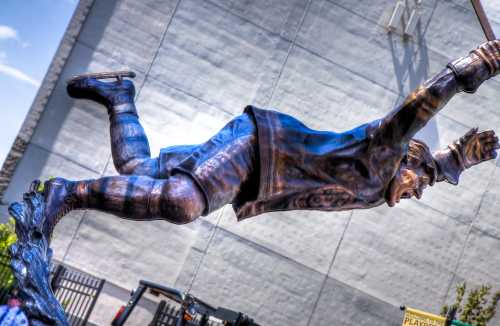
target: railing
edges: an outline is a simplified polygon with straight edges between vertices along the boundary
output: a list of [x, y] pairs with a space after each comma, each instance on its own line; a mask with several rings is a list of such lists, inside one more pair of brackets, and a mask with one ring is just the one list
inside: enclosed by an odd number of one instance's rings
[[[180, 317], [180, 313], [179, 309], [172, 305], [169, 305], [165, 300], [161, 300], [159, 303], [152, 321], [148, 326], [173, 326], [177, 325], [178, 318]], [[195, 319], [185, 323], [189, 326], [201, 325], [210, 326], [220, 326], [223, 324], [213, 321], [209, 321], [207, 316], [205, 320], [201, 321], [198, 317]]]
[[[51, 285], [57, 299], [61, 303], [68, 318], [70, 325], [75, 326], [85, 325], [93, 309], [105, 282], [105, 279], [99, 279], [85, 273], [71, 269], [61, 264], [56, 266], [52, 274]], [[0, 305], [6, 304], [13, 286], [13, 277], [10, 268], [10, 258], [8, 254], [0, 252]]]
[[153, 319], [149, 326], [175, 326], [177, 322], [179, 315], [179, 310], [172, 306], [168, 305], [166, 301], [162, 300], [159, 304], [156, 311]]
[[72, 270], [67, 267], [59, 264], [55, 269], [52, 277], [51, 284], [56, 297], [63, 307], [69, 321], [70, 325], [75, 326], [85, 325], [95, 305], [103, 287], [105, 280], [96, 278], [80, 271]]

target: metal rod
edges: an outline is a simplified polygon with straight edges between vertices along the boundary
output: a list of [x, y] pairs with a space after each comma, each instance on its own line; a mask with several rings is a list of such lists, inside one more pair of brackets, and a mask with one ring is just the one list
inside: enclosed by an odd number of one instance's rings
[[479, 20], [481, 26], [486, 37], [488, 41], [492, 41], [497, 39], [496, 38], [483, 7], [480, 0], [471, 0], [472, 5], [474, 9]]

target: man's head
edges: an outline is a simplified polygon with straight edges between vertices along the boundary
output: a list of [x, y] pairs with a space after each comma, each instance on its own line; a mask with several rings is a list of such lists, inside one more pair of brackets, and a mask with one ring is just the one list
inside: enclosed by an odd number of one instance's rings
[[411, 140], [408, 149], [407, 154], [403, 159], [395, 175], [391, 181], [388, 189], [386, 193], [386, 200], [389, 206], [393, 206], [400, 201], [401, 198], [410, 198], [414, 196], [420, 199], [423, 191], [428, 185], [433, 185], [437, 178], [437, 168], [436, 163], [427, 145], [420, 141], [415, 140]]

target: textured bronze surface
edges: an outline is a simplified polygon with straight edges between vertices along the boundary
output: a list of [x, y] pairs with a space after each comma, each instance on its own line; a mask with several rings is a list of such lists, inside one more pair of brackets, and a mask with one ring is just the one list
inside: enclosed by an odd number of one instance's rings
[[[424, 189], [438, 181], [445, 181], [456, 184], [462, 170], [495, 157], [499, 147], [498, 140], [493, 131], [478, 132], [475, 128], [447, 148], [432, 154], [426, 145], [412, 137], [459, 91], [473, 93], [483, 81], [497, 74], [500, 66], [500, 41], [493, 41], [482, 45], [467, 56], [451, 62], [445, 69], [412, 92], [401, 105], [382, 118], [342, 133], [312, 130], [291, 116], [270, 110], [264, 110], [250, 106], [245, 109], [245, 113], [229, 122], [223, 129], [208, 141], [200, 145], [175, 146], [163, 149], [158, 158], [151, 158], [147, 138], [139, 121], [133, 99], [135, 93], [133, 85], [129, 80], [122, 80], [124, 72], [77, 76], [68, 82], [68, 92], [72, 97], [90, 99], [106, 105], [110, 118], [112, 153], [116, 169], [122, 176], [74, 182], [57, 179], [58, 187], [47, 186], [48, 215], [53, 217], [54, 223], [67, 210], [75, 208], [92, 208], [110, 212], [122, 217], [143, 220], [160, 218], [176, 223], [188, 223], [200, 215], [209, 213], [231, 202], [239, 219], [271, 211], [300, 209], [339, 210], [374, 207], [386, 203], [392, 207], [402, 198], [421, 197]], [[105, 82], [98, 79], [116, 77], [117, 81]]]
[[23, 195], [23, 202], [10, 204], [9, 211], [16, 221], [16, 231], [17, 241], [9, 248], [11, 259], [10, 264], [16, 281], [15, 286], [18, 291], [17, 295], [20, 300], [22, 309], [28, 318], [30, 325], [38, 326], [47, 325], [67, 326], [69, 324], [63, 308], [56, 298], [50, 284], [50, 273], [52, 266], [52, 250], [49, 246], [52, 233], [52, 222], [47, 217], [44, 197], [37, 191], [39, 183], [35, 181], [31, 186], [29, 191]]

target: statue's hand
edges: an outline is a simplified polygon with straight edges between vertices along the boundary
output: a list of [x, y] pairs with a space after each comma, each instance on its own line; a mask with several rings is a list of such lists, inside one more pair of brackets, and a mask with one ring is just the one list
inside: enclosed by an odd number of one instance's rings
[[490, 130], [479, 132], [477, 128], [473, 128], [463, 136], [455, 143], [456, 149], [461, 157], [464, 168], [469, 168], [484, 161], [496, 158], [497, 154], [497, 151], [500, 147], [498, 138], [493, 130]]
[[454, 73], [457, 79], [458, 85], [457, 84], [458, 90], [470, 93], [474, 93], [481, 84], [486, 80], [500, 73], [500, 40], [495, 40], [484, 43], [474, 50], [470, 52], [468, 56], [460, 58], [448, 64], [448, 66]]
[[500, 72], [500, 40], [493, 40], [495, 41], [490, 41], [482, 44], [475, 50], [472, 52], [481, 57], [488, 68], [491, 76], [498, 75]]

